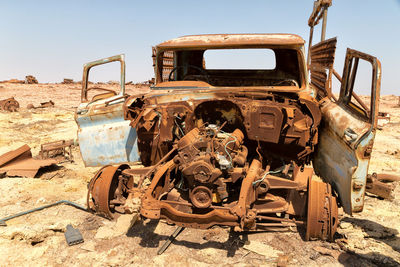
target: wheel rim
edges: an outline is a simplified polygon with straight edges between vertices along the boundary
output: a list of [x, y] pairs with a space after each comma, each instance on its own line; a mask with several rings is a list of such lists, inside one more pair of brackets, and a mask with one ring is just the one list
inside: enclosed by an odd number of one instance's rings
[[337, 201], [336, 197], [332, 195], [332, 189], [330, 184], [312, 178], [309, 179], [308, 192], [308, 202], [307, 219], [306, 240], [315, 239], [328, 240], [332, 241], [337, 228], [338, 222], [338, 208]]
[[109, 219], [113, 219], [114, 217], [115, 210], [110, 208], [110, 201], [113, 200], [116, 187], [116, 183], [118, 186], [118, 178], [122, 171], [130, 168], [128, 165], [124, 164], [119, 166], [105, 166], [99, 170], [91, 180], [88, 187], [87, 203], [88, 209], [89, 209]]

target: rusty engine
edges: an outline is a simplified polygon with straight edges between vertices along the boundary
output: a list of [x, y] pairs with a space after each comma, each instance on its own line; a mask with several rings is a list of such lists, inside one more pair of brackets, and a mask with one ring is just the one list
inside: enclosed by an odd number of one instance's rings
[[[189, 101], [152, 105], [152, 97], [145, 99], [132, 97], [124, 103], [131, 103], [125, 106], [125, 116], [137, 130], [142, 162], [148, 167], [131, 170], [128, 165], [102, 168], [89, 185], [88, 206], [108, 217], [113, 217], [117, 213], [132, 212], [132, 201], [140, 197], [140, 215], [150, 219], [165, 219], [182, 227], [207, 228], [216, 225], [232, 226], [238, 231], [302, 225], [308, 216], [313, 223], [307, 223], [307, 238], [331, 239], [336, 230], [337, 220], [337, 210], [336, 201], [328, 184], [312, 179], [313, 169], [307, 166], [318, 139], [318, 127], [321, 120], [317, 102], [307, 95], [272, 93], [268, 95], [246, 94], [246, 98], [229, 92], [219, 92], [218, 98], [222, 100], [206, 101]], [[311, 214], [307, 212], [307, 199], [309, 204], [320, 203]], [[316, 194], [306, 194], [312, 185]], [[145, 180], [151, 181], [147, 188], [143, 186]], [[221, 99], [233, 99], [229, 101]]]

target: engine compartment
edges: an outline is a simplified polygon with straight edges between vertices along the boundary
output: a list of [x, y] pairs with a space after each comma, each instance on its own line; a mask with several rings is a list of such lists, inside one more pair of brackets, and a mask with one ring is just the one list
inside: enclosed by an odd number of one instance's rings
[[260, 94], [223, 93], [216, 95], [216, 99], [210, 100], [200, 100], [180, 101], [152, 104], [157, 100], [153, 98], [143, 99], [137, 98], [125, 107], [125, 118], [131, 120], [131, 126], [136, 128], [138, 136], [138, 144], [142, 163], [146, 166], [153, 165], [172, 149], [173, 144], [191, 130], [207, 124], [215, 125], [219, 127], [223, 126], [223, 131], [231, 133], [237, 129], [243, 132], [243, 142], [249, 149], [249, 157], [254, 158], [257, 154], [255, 148], [260, 147], [259, 151], [264, 159], [278, 158], [287, 161], [295, 161], [299, 165], [308, 164], [318, 138], [318, 128], [321, 118], [317, 102], [308, 96], [295, 93], [266, 93]]

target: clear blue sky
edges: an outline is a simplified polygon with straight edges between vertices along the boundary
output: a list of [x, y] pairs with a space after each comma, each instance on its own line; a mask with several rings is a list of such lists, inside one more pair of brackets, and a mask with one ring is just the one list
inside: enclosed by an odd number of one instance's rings
[[[40, 82], [60, 82], [64, 78], [81, 79], [82, 65], [87, 62], [125, 52], [127, 61], [127, 81], [143, 81], [153, 77], [151, 54], [151, 47], [163, 41], [184, 35], [210, 33], [296, 33], [308, 41], [309, 29], [307, 23], [313, 4], [313, 0], [294, 0], [288, 1], [262, 0], [246, 1], [224, 0], [182, 1], [175, 0], [163, 1], [83, 1], [70, 0], [66, 1], [37, 1], [0, 0], [0, 80], [15, 78], [23, 79], [28, 73], [36, 76]], [[334, 0], [328, 14], [327, 38], [338, 36], [335, 68], [341, 74], [346, 46], [374, 55], [379, 58], [382, 64], [382, 94], [400, 94], [399, 78], [400, 46], [400, 0]], [[105, 66], [94, 78], [105, 81], [118, 79], [117, 70], [111, 72]], [[315, 32], [315, 38], [319, 38], [319, 32]]]

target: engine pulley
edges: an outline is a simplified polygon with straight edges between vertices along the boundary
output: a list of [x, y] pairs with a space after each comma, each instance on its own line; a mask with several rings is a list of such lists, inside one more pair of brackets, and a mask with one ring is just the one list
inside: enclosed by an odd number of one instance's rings
[[212, 203], [212, 193], [210, 189], [204, 186], [200, 186], [196, 187], [192, 190], [190, 195], [191, 201], [195, 207], [200, 208], [209, 208]]

